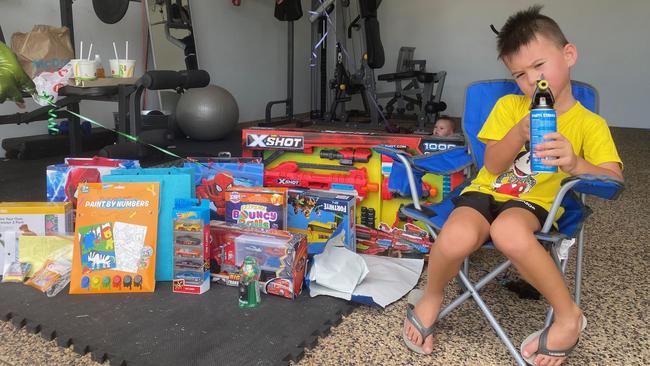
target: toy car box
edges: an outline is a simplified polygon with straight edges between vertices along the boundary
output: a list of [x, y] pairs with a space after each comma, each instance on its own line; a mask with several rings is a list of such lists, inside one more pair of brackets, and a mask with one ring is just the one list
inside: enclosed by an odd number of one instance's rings
[[352, 251], [356, 251], [356, 232], [355, 228], [356, 218], [356, 199], [354, 195], [316, 190], [290, 190], [288, 194], [288, 211], [287, 230], [292, 232], [305, 234], [307, 238], [309, 256], [322, 253], [327, 242], [337, 230], [341, 227], [342, 241], [346, 248]]
[[210, 250], [209, 244], [210, 240], [210, 209], [209, 200], [177, 199], [173, 212], [174, 221], [173, 226], [174, 246], [173, 269], [173, 293], [201, 294], [209, 290], [210, 284], [209, 262]]
[[307, 258], [307, 242], [306, 235], [280, 230], [246, 227], [239, 226], [235, 224], [216, 221], [210, 223], [212, 239], [212, 256], [216, 261], [219, 269], [214, 277], [216, 282], [234, 286], [238, 286], [238, 279], [236, 275], [243, 260], [247, 256], [252, 256], [257, 260], [261, 270], [260, 282], [261, 290], [265, 293], [293, 299], [300, 294], [304, 277]]
[[228, 189], [225, 194], [225, 221], [245, 226], [257, 227], [271, 229], [285, 230], [287, 221], [287, 188], [239, 187], [235, 186]]

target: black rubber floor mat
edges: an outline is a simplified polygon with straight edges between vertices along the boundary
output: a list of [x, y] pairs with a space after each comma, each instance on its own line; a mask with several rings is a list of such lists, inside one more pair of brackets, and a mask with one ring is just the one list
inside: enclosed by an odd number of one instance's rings
[[204, 295], [173, 294], [169, 283], [158, 283], [156, 293], [145, 294], [69, 295], [63, 292], [51, 299], [31, 287], [19, 284], [0, 284], [0, 319], [10, 321], [16, 326], [41, 335], [48, 340], [55, 339], [59, 345], [66, 347], [72, 344], [75, 351], [81, 354], [92, 353], [92, 357], [100, 363], [108, 359], [112, 365], [278, 365], [302, 358], [305, 347], [313, 347], [321, 336], [327, 334], [331, 326], [339, 323], [344, 315], [350, 312], [354, 305], [342, 300], [323, 296], [311, 298], [304, 293], [293, 301], [275, 296], [263, 296], [260, 308], [248, 310], [239, 309], [237, 305], [238, 288], [215, 285]]

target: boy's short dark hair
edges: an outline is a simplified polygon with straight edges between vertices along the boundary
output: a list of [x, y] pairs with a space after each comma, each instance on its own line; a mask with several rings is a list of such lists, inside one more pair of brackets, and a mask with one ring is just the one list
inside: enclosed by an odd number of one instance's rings
[[499, 32], [497, 38], [497, 44], [498, 58], [502, 59], [516, 53], [521, 47], [526, 45], [538, 36], [536, 35], [541, 35], [552, 41], [560, 48], [565, 46], [568, 42], [558, 24], [550, 17], [540, 14], [541, 5], [534, 5], [527, 9], [518, 12], [510, 16]]

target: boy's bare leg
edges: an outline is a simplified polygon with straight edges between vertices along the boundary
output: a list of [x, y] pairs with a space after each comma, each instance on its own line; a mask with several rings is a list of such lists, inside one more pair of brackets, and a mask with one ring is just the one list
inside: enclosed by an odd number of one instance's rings
[[[534, 232], [540, 229], [539, 222], [533, 213], [521, 208], [511, 208], [502, 212], [495, 220], [490, 229], [490, 235], [496, 247], [510, 259], [523, 278], [539, 291], [550, 303], [554, 310], [554, 321], [548, 333], [547, 349], [558, 350], [569, 348], [575, 344], [578, 338], [581, 326], [582, 312], [573, 300], [559, 270], [550, 256], [534, 236]], [[538, 355], [535, 360], [535, 365], [550, 366], [557, 366], [563, 362], [565, 358]], [[524, 356], [527, 357], [537, 351], [538, 343], [537, 338], [524, 348]]]
[[[414, 311], [425, 327], [431, 326], [434, 322], [438, 315], [444, 295], [444, 289], [450, 280], [457, 275], [461, 264], [466, 257], [480, 247], [488, 238], [490, 225], [486, 219], [476, 210], [466, 207], [459, 207], [452, 212], [443, 227], [431, 250], [428, 265], [428, 278], [423, 297], [416, 305]], [[419, 345], [423, 342], [419, 333], [407, 320], [405, 324], [406, 333], [411, 341]], [[423, 349], [426, 353], [431, 353], [433, 349], [433, 336], [429, 336], [424, 342]]]

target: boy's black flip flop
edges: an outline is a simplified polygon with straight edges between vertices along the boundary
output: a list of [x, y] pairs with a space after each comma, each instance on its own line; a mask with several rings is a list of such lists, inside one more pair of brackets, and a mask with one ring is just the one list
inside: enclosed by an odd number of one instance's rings
[[[525, 361], [530, 365], [534, 365], [534, 361], [537, 355], [540, 354], [555, 357], [566, 357], [574, 350], [578, 343], [579, 337], [574, 345], [567, 349], [563, 350], [549, 350], [547, 347], [547, 337], [550, 326], [535, 332], [528, 336], [522, 343], [520, 347], [520, 352]], [[534, 340], [539, 335], [539, 343], [537, 352], [532, 354], [530, 357], [526, 358], [523, 354], [524, 347]], [[582, 319], [582, 324], [580, 334], [584, 331], [587, 325], [587, 319], [583, 314]]]

